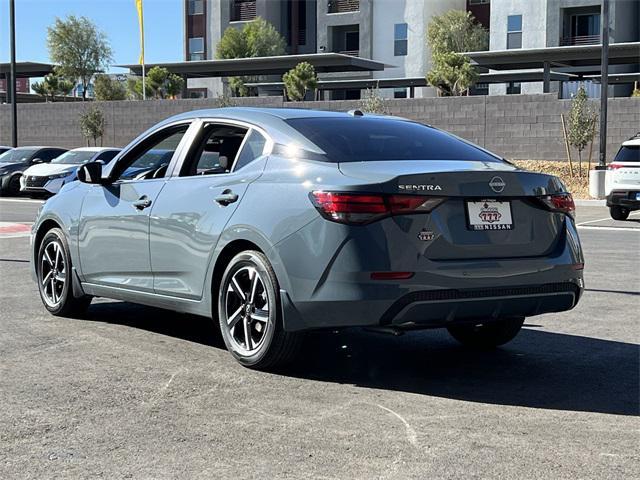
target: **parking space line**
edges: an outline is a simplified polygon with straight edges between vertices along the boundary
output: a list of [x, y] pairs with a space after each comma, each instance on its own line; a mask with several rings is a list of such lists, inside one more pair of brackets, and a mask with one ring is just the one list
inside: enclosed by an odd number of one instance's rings
[[577, 225], [577, 228], [583, 230], [588, 230], [611, 231], [623, 231], [640, 233], [640, 228], [630, 227], [603, 226], [585, 225]]
[[44, 203], [44, 200], [32, 199], [9, 198], [0, 198], [0, 202], [4, 202], [23, 203], [33, 203], [40, 204]]

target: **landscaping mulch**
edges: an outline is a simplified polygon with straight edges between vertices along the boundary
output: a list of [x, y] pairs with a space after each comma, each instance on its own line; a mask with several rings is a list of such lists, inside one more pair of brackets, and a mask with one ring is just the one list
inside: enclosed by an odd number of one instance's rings
[[524, 160], [517, 160], [512, 162], [522, 169], [554, 175], [561, 179], [572, 194], [575, 199], [589, 199], [589, 184], [587, 162], [583, 162], [582, 169], [582, 175], [580, 178], [577, 162], [574, 162], [573, 169], [573, 177], [571, 177], [569, 163], [565, 161]]

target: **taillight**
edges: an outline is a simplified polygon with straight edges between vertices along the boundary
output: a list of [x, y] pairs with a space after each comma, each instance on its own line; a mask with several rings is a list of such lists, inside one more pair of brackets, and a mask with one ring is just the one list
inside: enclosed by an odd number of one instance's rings
[[540, 198], [543, 202], [550, 210], [558, 212], [564, 213], [574, 218], [575, 212], [575, 204], [571, 194], [569, 193], [563, 193], [561, 194], [557, 194], [541, 197]]
[[614, 170], [619, 169], [624, 167], [624, 165], [617, 163], [613, 162], [615, 163], [610, 163], [607, 167], [608, 170]]
[[385, 217], [403, 214], [428, 213], [445, 200], [440, 197], [409, 195], [393, 195], [360, 193], [315, 191], [310, 194], [311, 201], [325, 219], [346, 224], [367, 224]]

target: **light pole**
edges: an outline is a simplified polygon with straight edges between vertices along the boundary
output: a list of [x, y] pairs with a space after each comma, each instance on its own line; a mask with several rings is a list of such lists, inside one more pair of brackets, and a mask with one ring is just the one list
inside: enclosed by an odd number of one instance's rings
[[602, 43], [601, 66], [601, 96], [600, 119], [599, 159], [599, 166], [603, 169], [606, 165], [606, 146], [607, 124], [608, 90], [608, 68], [609, 46], [609, 0], [603, 0], [602, 9]]
[[9, 14], [10, 20], [10, 56], [10, 76], [8, 88], [11, 100], [11, 113], [12, 135], [12, 147], [18, 147], [17, 116], [17, 106], [16, 83], [16, 64], [15, 41], [15, 0], [10, 0], [9, 6], [10, 10]]

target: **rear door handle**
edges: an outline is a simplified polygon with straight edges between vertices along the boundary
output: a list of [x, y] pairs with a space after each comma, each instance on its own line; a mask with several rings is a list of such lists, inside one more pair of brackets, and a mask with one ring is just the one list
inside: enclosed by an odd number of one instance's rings
[[132, 204], [136, 209], [141, 210], [142, 210], [151, 206], [152, 202], [146, 195], [141, 196], [138, 200], [133, 202]]
[[223, 206], [226, 206], [237, 201], [239, 197], [229, 189], [226, 189], [219, 195], [215, 198], [215, 201], [219, 204]]

